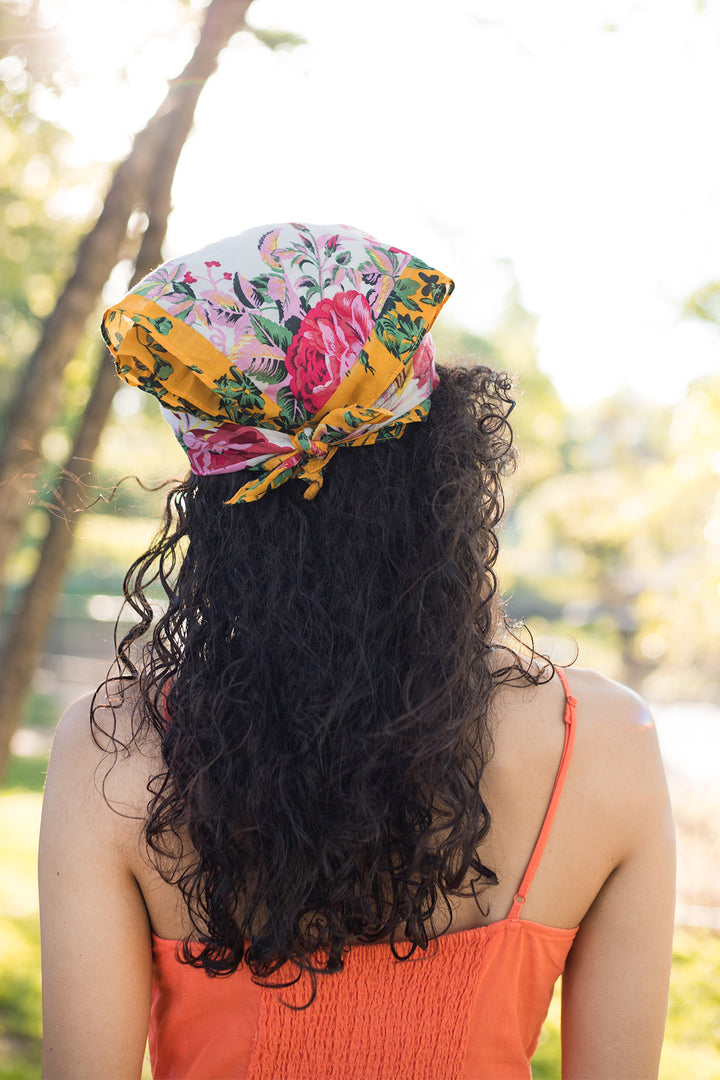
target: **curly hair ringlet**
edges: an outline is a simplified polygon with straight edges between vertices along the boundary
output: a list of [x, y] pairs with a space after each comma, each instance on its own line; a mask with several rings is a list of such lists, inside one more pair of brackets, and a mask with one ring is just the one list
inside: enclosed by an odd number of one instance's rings
[[[124, 597], [139, 620], [119, 643], [110, 702], [134, 695], [131, 744], [155, 729], [165, 768], [150, 780], [145, 835], [150, 857], [164, 879], [179, 886], [194, 929], [183, 943], [181, 959], [214, 975], [230, 974], [245, 962], [255, 978], [285, 987], [308, 971], [314, 987], [317, 972], [338, 970], [349, 945], [389, 940], [398, 959], [408, 958], [452, 919], [450, 896], [477, 894], [498, 880], [476, 853], [491, 824], [479, 784], [492, 748], [489, 720], [492, 694], [509, 678], [533, 684], [550, 678], [547, 666], [499, 641], [507, 627], [494, 569], [498, 551], [497, 528], [504, 510], [502, 479], [516, 464], [508, 416], [514, 405], [509, 377], [481, 366], [441, 368], [427, 422], [409, 425], [401, 439], [338, 452], [317, 500], [305, 501], [301, 482], [291, 481], [254, 504], [227, 506], [238, 480], [234, 474], [190, 478], [169, 491], [159, 536], [127, 572]], [[92, 712], [93, 731], [122, 744], [96, 695]], [[168, 602], [157, 616], [145, 592], [158, 583]], [[288, 962], [298, 975], [279, 971]]]

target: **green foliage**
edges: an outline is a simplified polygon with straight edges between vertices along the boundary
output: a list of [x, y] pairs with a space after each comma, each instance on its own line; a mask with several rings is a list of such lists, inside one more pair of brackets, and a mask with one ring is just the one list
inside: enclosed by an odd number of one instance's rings
[[[7, 783], [0, 791], [0, 854], [4, 871], [0, 883], [0, 1066], [0, 1080], [36, 1080], [40, 1075], [41, 1023], [39, 938], [35, 876], [35, 858], [40, 815], [40, 795], [8, 790]], [[667, 1026], [660, 1070], [660, 1080], [685, 1080], [689, 1076], [712, 1080], [720, 1080], [720, 935], [708, 931], [681, 929], [676, 931]], [[560, 1076], [560, 993], [557, 988], [533, 1063], [534, 1080], [557, 1080]], [[142, 1075], [150, 1080], [148, 1067]]]
[[[3, 784], [3, 789], [8, 793], [42, 793], [44, 786], [47, 769], [47, 754], [28, 757], [12, 756]], [[54, 715], [54, 722], [58, 719], [57, 711]]]
[[[685, 1080], [689, 1077], [720, 1080], [720, 935], [708, 930], [678, 928], [675, 934], [667, 1021], [658, 1080]], [[561, 989], [558, 983], [533, 1063], [533, 1080], [559, 1080], [561, 1047], [560, 1022]]]
[[720, 282], [713, 282], [696, 290], [687, 300], [685, 304], [685, 313], [716, 324], [720, 325]]
[[672, 1080], [683, 1077], [702, 1077], [706, 1080], [720, 1080], [720, 935], [711, 931], [695, 930], [680, 930], [676, 932], [666, 1039], [661, 1062], [660, 1080]]
[[0, 861], [4, 870], [0, 882], [0, 1080], [39, 1076], [41, 1035], [40, 972], [39, 965], [39, 928], [37, 918], [36, 854], [40, 812], [40, 795], [26, 793], [4, 794], [0, 794]]
[[0, 916], [0, 1041], [0, 1080], [29, 1080], [40, 1076], [41, 1042], [42, 1029], [39, 960], [39, 929], [36, 917], [8, 918]]
[[459, 363], [474, 358], [517, 374], [518, 404], [511, 418], [520, 455], [520, 470], [507, 486], [512, 509], [505, 525], [499, 576], [513, 618], [526, 619], [541, 649], [554, 649], [555, 660], [572, 660], [576, 650], [571, 637], [578, 641], [581, 663], [598, 668], [660, 702], [690, 697], [708, 700], [717, 698], [716, 658], [720, 649], [720, 536], [720, 374], [698, 379], [675, 407], [658, 406], [623, 390], [583, 411], [569, 412], [536, 362], [534, 321], [511, 293], [503, 325], [487, 340], [459, 330], [433, 329], [439, 354]]
[[0, 10], [0, 34], [6, 54], [0, 61], [0, 159], [3, 165], [0, 181], [0, 261], [3, 287], [0, 299], [0, 408], [8, 401], [18, 369], [38, 340], [41, 320], [52, 311], [58, 291], [72, 268], [72, 257], [82, 226], [66, 208], [68, 194], [82, 192], [89, 211], [94, 207], [93, 196], [103, 178], [91, 169], [80, 171], [69, 166], [65, 156], [70, 143], [67, 134], [56, 126], [39, 118], [37, 106], [38, 93], [54, 93], [71, 80], [64, 62], [59, 36], [36, 25], [36, 5], [1, 5]]
[[532, 1060], [532, 1072], [533, 1080], [559, 1080], [561, 1073], [561, 982], [556, 987], [546, 1021], [541, 1032], [537, 1050]]

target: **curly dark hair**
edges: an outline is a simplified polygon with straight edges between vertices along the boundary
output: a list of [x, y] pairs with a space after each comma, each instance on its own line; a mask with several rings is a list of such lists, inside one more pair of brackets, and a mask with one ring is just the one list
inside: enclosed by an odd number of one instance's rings
[[[244, 961], [256, 978], [267, 979], [289, 961], [311, 973], [339, 969], [348, 944], [389, 939], [399, 959], [427, 945], [441, 911], [452, 921], [449, 896], [475, 894], [498, 880], [476, 853], [491, 824], [479, 783], [492, 747], [488, 719], [493, 692], [510, 677], [537, 683], [544, 675], [519, 653], [497, 643], [505, 621], [494, 570], [498, 549], [496, 530], [504, 511], [501, 479], [516, 463], [508, 417], [513, 405], [510, 378], [479, 365], [473, 368], [442, 368], [427, 422], [409, 425], [401, 439], [337, 452], [317, 499], [306, 501], [302, 483], [292, 480], [254, 504], [225, 505], [238, 486], [238, 474], [191, 478], [169, 491], [162, 528], [149, 551], [134, 562], [125, 580], [125, 598], [140, 620], [118, 645], [121, 697], [134, 687], [133, 739], [154, 727], [161, 745], [165, 770], [150, 781], [145, 837], [158, 871], [182, 890], [194, 929], [183, 947], [183, 960], [216, 975], [231, 973]], [[158, 582], [167, 600], [164, 613], [157, 617], [145, 591]], [[102, 731], [98, 704], [93, 705], [93, 725]]]

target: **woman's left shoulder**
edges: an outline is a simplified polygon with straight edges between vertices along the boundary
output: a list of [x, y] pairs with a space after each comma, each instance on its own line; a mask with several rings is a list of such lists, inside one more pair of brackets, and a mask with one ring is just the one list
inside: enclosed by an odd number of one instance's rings
[[45, 791], [45, 806], [73, 815], [89, 829], [111, 831], [119, 839], [130, 831], [128, 822], [144, 814], [147, 801], [147, 782], [157, 763], [156, 741], [150, 734], [137, 739], [134, 731], [133, 714], [135, 704], [133, 694], [115, 695], [104, 686], [98, 692], [85, 695], [69, 705], [58, 722], [52, 745]]

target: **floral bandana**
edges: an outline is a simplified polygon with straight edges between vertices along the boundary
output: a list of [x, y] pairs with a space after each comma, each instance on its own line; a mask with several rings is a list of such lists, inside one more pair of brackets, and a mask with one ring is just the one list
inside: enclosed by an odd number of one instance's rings
[[425, 419], [430, 409], [430, 394], [437, 384], [433, 344], [428, 331], [453, 288], [453, 281], [407, 253], [346, 226], [318, 226], [295, 223], [254, 228], [156, 268], [103, 316], [102, 331], [122, 379], [156, 396], [196, 475], [250, 470], [254, 476], [228, 501], [254, 501], [295, 475], [309, 483], [304, 497], [311, 500], [322, 485], [322, 469], [340, 446], [362, 445], [402, 435], [407, 424]]

